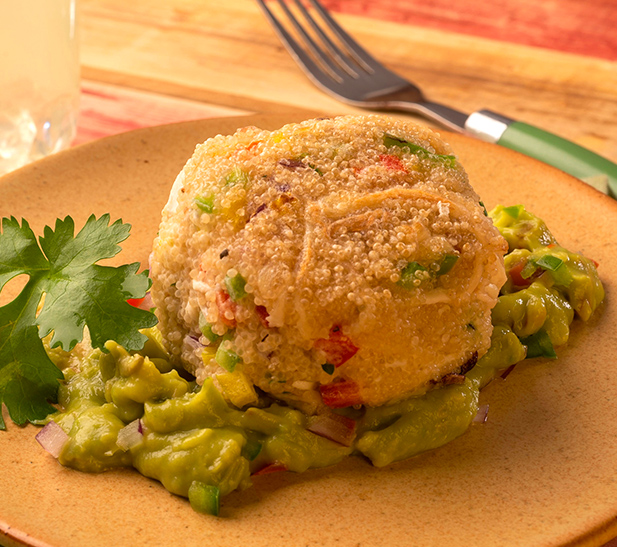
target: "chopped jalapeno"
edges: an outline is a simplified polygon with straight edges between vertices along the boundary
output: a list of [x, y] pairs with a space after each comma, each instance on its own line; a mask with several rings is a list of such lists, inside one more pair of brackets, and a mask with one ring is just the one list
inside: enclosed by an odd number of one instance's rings
[[247, 441], [245, 445], [242, 449], [242, 454], [247, 460], [251, 461], [255, 460], [260, 453], [262, 449], [262, 443], [251, 437], [247, 434]]
[[209, 196], [199, 196], [194, 199], [195, 205], [202, 211], [206, 213], [214, 213], [214, 196]]
[[247, 293], [245, 289], [246, 281], [238, 272], [234, 277], [225, 277], [225, 285], [229, 294], [230, 298], [235, 302], [245, 297]]
[[535, 261], [536, 264], [545, 270], [555, 271], [559, 268], [564, 264], [563, 260], [562, 260], [557, 257], [550, 255], [545, 255]]
[[215, 361], [224, 369], [229, 372], [233, 372], [236, 366], [241, 360], [240, 356], [237, 353], [230, 349], [226, 349], [221, 346], [220, 345], [216, 352], [215, 357]]
[[550, 337], [544, 328], [540, 328], [537, 332], [527, 337], [520, 339], [521, 343], [527, 347], [527, 354], [526, 358], [543, 357], [554, 359], [557, 357]]
[[503, 210], [505, 212], [514, 219], [518, 219], [518, 218], [520, 214], [524, 209], [522, 205], [516, 205], [514, 206], [504, 207]]
[[450, 254], [446, 254], [442, 260], [439, 269], [436, 273], [437, 276], [445, 275], [451, 270], [459, 259], [459, 255]]
[[418, 145], [404, 140], [387, 133], [384, 134], [383, 142], [386, 147], [390, 147], [395, 146], [401, 148], [406, 148], [413, 154], [444, 162], [445, 165], [449, 167], [454, 167], [456, 164], [456, 157], [453, 155], [445, 155], [433, 153]]
[[193, 481], [188, 490], [188, 497], [192, 508], [197, 512], [218, 516], [220, 509], [220, 493], [219, 488], [197, 481]]
[[438, 277], [446, 274], [451, 270], [459, 259], [459, 255], [450, 254], [446, 254], [442, 259], [436, 271], [431, 272], [424, 266], [415, 261], [409, 263], [402, 269], [400, 278], [397, 284], [406, 289], [411, 289], [419, 286], [420, 283], [426, 279]]
[[209, 342], [213, 343], [217, 341], [220, 337], [220, 336], [213, 332], [211, 324], [207, 321], [200, 311], [199, 318], [199, 327], [203, 335]]
[[227, 174], [224, 180], [225, 185], [234, 185], [239, 183], [245, 185], [249, 182], [249, 176], [247, 172], [240, 168], [241, 167], [236, 166]]
[[427, 272], [427, 268], [426, 268], [417, 262], [413, 261], [408, 263], [401, 272], [401, 277], [397, 283], [404, 288], [409, 289], [416, 287], [417, 285], [414, 281], [421, 280], [422, 276], [419, 276], [418, 273], [423, 272]]
[[535, 274], [537, 270], [537, 265], [531, 260], [527, 262], [523, 268], [520, 273], [521, 278], [525, 279], [525, 280], [529, 279]]

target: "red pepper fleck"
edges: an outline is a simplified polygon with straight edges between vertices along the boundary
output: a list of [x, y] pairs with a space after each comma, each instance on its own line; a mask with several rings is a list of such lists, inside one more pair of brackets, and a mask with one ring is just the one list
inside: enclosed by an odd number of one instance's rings
[[320, 339], [316, 340], [314, 347], [324, 352], [326, 356], [327, 362], [338, 368], [356, 354], [359, 348], [353, 344], [350, 338], [343, 334], [337, 325], [331, 329], [330, 334], [328, 339]]
[[531, 276], [527, 278], [523, 278], [521, 274], [527, 263], [527, 259], [523, 259], [518, 262], [511, 268], [508, 270], [508, 274], [511, 279], [513, 283], [516, 287], [527, 287], [531, 285], [533, 281], [543, 273], [542, 269], [538, 268], [536, 270]]
[[406, 172], [408, 172], [404, 165], [401, 159], [395, 155], [385, 154], [381, 154], [378, 159], [385, 165], [387, 169], [396, 170], [400, 170]]
[[255, 309], [261, 324], [265, 327], [268, 328], [270, 327], [268, 320], [269, 314], [265, 306], [259, 305], [258, 304]]
[[267, 465], [254, 473], [253, 472], [253, 476], [263, 475], [278, 472], [286, 471], [288, 470], [287, 466], [283, 463], [279, 462], [274, 462]]
[[[229, 328], [235, 328], [237, 324], [235, 317], [237, 307], [236, 303], [232, 301], [228, 293], [224, 291], [220, 290], [216, 294], [216, 303], [219, 313], [220, 320]], [[233, 316], [232, 318], [227, 317], [226, 313], [230, 311]]]
[[320, 391], [324, 404], [331, 408], [343, 408], [356, 405], [363, 403], [360, 392], [360, 388], [354, 381], [348, 380], [325, 385], [320, 385]]

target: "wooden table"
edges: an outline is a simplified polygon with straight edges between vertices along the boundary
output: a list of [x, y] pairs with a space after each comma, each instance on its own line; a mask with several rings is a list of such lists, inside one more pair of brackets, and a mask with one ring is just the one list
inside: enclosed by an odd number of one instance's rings
[[[617, 22], [617, 6], [613, 0], [493, 0], [489, 3], [459, 0], [324, 0], [342, 25], [382, 62], [421, 87], [428, 98], [467, 112], [487, 108], [552, 131], [617, 161]], [[191, 119], [278, 111], [289, 106], [307, 108], [330, 114], [360, 111], [328, 97], [310, 83], [278, 41], [254, 0], [132, 0], [81, 0], [81, 14], [83, 81], [82, 110], [76, 144], [129, 129]]]

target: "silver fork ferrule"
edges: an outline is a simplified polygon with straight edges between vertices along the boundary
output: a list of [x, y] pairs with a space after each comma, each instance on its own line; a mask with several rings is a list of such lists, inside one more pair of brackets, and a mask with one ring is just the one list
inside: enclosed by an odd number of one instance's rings
[[494, 112], [487, 110], [481, 110], [471, 114], [467, 119], [465, 123], [465, 130], [473, 136], [486, 142], [497, 143], [510, 124], [514, 122], [512, 119]]

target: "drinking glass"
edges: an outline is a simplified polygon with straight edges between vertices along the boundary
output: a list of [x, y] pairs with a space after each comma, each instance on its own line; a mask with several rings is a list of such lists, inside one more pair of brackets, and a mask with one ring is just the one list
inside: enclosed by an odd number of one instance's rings
[[0, 0], [0, 174], [13, 170], [27, 163], [70, 146], [75, 135], [79, 100], [79, 68], [76, 0]]

